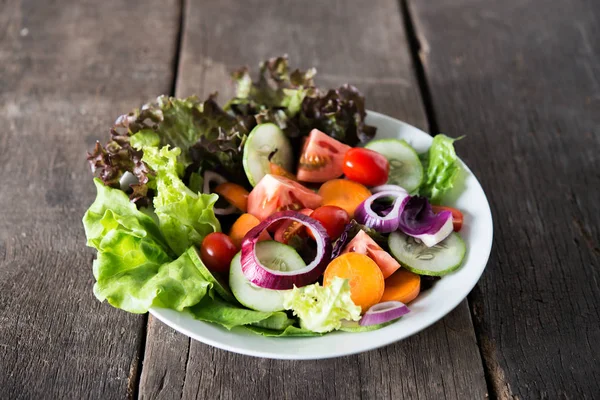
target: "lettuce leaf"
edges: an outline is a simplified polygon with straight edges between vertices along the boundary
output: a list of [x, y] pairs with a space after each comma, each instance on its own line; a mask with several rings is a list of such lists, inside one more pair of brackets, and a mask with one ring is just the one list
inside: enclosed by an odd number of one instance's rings
[[439, 204], [444, 194], [451, 190], [454, 186], [460, 168], [457, 161], [457, 156], [453, 144], [456, 140], [460, 140], [462, 137], [454, 139], [442, 134], [434, 136], [433, 142], [427, 153], [420, 157], [424, 167], [425, 175], [423, 183], [419, 189], [420, 195], [427, 197], [434, 204]]
[[137, 209], [124, 192], [104, 185], [99, 179], [95, 179], [97, 198], [82, 218], [87, 237], [87, 244], [98, 251], [97, 258], [93, 263], [93, 273], [96, 280], [94, 287], [94, 295], [101, 301], [107, 300], [113, 306], [135, 313], [145, 313], [152, 305], [180, 310], [198, 303], [211, 287], [212, 283], [205, 279], [190, 257], [190, 253], [186, 253], [174, 261], [172, 255], [154, 219], [148, 214]]
[[376, 128], [365, 124], [364, 120], [366, 116], [365, 99], [356, 87], [346, 84], [335, 90], [329, 90], [325, 95], [311, 96], [305, 98], [302, 104], [302, 110], [299, 117], [299, 126], [301, 131], [307, 133], [314, 128], [318, 129], [341, 142], [355, 147], [359, 142], [364, 143], [373, 138], [376, 132]]
[[[184, 169], [194, 162], [194, 171], [200, 167], [212, 169], [217, 167], [232, 176], [237, 176], [241, 170], [242, 156], [241, 150], [248, 130], [243, 121], [223, 111], [216, 102], [215, 95], [211, 95], [203, 103], [193, 96], [183, 99], [164, 96], [158, 97], [155, 102], [146, 104], [141, 107], [119, 117], [111, 129], [109, 142], [104, 146], [97, 142], [92, 153], [88, 153], [88, 158], [92, 171], [107, 185], [114, 188], [120, 188], [119, 181], [125, 172], [130, 172], [137, 177], [138, 183], [131, 186], [130, 199], [142, 205], [148, 205], [153, 195], [152, 177], [154, 173], [143, 160], [143, 147], [173, 146], [183, 150], [177, 159]], [[194, 146], [194, 155], [189, 151]]]
[[216, 296], [212, 297], [206, 296], [198, 303], [187, 310], [197, 319], [208, 322], [220, 324], [229, 330], [237, 326], [256, 324], [274, 317], [277, 319], [287, 317], [284, 312], [266, 312], [256, 311], [240, 307], [226, 302]]
[[284, 308], [293, 310], [294, 314], [300, 318], [300, 327], [318, 333], [323, 333], [338, 329], [342, 326], [342, 320], [348, 320], [355, 321], [360, 320], [361, 308], [353, 303], [350, 297], [350, 288], [348, 280], [336, 277], [332, 281], [330, 285], [326, 286], [322, 286], [317, 283], [299, 288], [295, 287], [288, 293], [284, 296]]
[[322, 336], [322, 333], [318, 333], [291, 325], [283, 329], [270, 329], [257, 326], [250, 325], [245, 327], [246, 329], [254, 333], [269, 337], [307, 337]]
[[179, 176], [183, 171], [177, 157], [182, 153], [179, 148], [170, 149], [166, 146], [160, 149], [153, 147], [144, 148], [144, 155], [142, 160], [150, 166], [156, 173], [156, 180], [157, 194], [153, 200], [154, 210], [158, 218], [160, 229], [167, 242], [176, 255], [182, 254], [186, 249], [192, 245], [200, 243], [207, 234], [220, 230], [220, 224], [213, 211], [213, 207], [218, 198], [217, 194], [198, 194], [189, 189], [183, 182]]
[[[304, 71], [296, 70], [290, 72], [287, 56], [270, 59], [260, 64], [259, 80], [253, 82], [247, 66], [231, 74], [237, 88], [235, 97], [229, 101], [225, 107], [239, 117], [254, 117], [256, 123], [272, 122], [278, 126], [291, 138], [299, 138], [307, 135], [314, 127], [347, 144], [353, 146], [360, 142], [365, 142], [375, 135], [376, 128], [365, 124], [366, 113], [364, 96], [354, 86], [344, 85], [337, 89], [322, 91], [314, 85], [313, 79], [316, 73], [315, 68]], [[302, 147], [299, 140], [295, 145]]]
[[290, 73], [287, 56], [283, 56], [269, 59], [261, 63], [258, 81], [253, 82], [247, 67], [243, 67], [232, 74], [232, 78], [236, 84], [236, 96], [229, 101], [225, 107], [241, 115], [253, 115], [265, 110], [276, 109], [283, 110], [287, 117], [293, 117], [300, 111], [302, 102], [306, 96], [315, 91], [313, 79], [316, 72], [314, 68], [303, 71], [296, 69]]

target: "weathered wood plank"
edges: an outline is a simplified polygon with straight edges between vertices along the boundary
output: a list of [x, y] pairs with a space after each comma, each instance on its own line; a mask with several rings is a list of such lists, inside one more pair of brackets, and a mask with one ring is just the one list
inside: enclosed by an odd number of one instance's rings
[[488, 374], [498, 398], [600, 398], [600, 293], [598, 274], [600, 263], [600, 214], [597, 207], [600, 194], [600, 131], [600, 2], [582, 0], [558, 1], [547, 3], [526, 0], [503, 2], [488, 0], [438, 0], [412, 3], [423, 50], [422, 56], [440, 128], [455, 135], [468, 135], [458, 147], [488, 193], [496, 223], [495, 242], [488, 271], [471, 297], [476, 328]]
[[[179, 96], [194, 94], [204, 96], [218, 89], [224, 97], [231, 95], [229, 72], [241, 64], [256, 65], [258, 60], [288, 52], [292, 63], [304, 67], [317, 66], [321, 84], [332, 86], [347, 82], [354, 83], [366, 94], [370, 108], [401, 118], [423, 128], [427, 125], [413, 72], [397, 3], [383, 0], [374, 4], [358, 1], [317, 3], [250, 1], [246, 2], [222, 1], [189, 2], [186, 6], [182, 52], [176, 92]], [[446, 319], [423, 333], [403, 342], [361, 355], [324, 361], [289, 362], [246, 357], [222, 351], [195, 341], [189, 341], [151, 318], [149, 327], [140, 391], [142, 398], [348, 398], [483, 398], [487, 392], [468, 308], [465, 301]]]
[[85, 155], [97, 138], [107, 139], [108, 128], [117, 115], [160, 93], [169, 91], [173, 80], [172, 67], [178, 28], [179, 2], [151, 0], [142, 4], [120, 1], [64, 1], [58, 4], [52, 2], [12, 1], [0, 3], [0, 215], [0, 399], [123, 398], [134, 394], [137, 389], [137, 373], [144, 329], [144, 318], [119, 311], [97, 301], [92, 294], [93, 278], [91, 268], [93, 252], [86, 249], [81, 217], [94, 198], [94, 191]]

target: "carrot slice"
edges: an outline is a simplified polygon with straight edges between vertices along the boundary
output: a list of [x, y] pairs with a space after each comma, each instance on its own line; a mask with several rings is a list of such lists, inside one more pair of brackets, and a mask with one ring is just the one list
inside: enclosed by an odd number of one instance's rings
[[231, 182], [227, 182], [219, 185], [213, 191], [222, 196], [231, 204], [243, 212], [247, 212], [247, 204], [249, 193], [246, 189], [239, 185]]
[[335, 276], [342, 278], [348, 279], [351, 290], [351, 299], [356, 305], [361, 307], [362, 312], [366, 312], [370, 307], [380, 302], [385, 287], [383, 275], [377, 264], [367, 256], [359, 253], [346, 253], [334, 259], [327, 267], [324, 274], [323, 285], [328, 286]]
[[283, 176], [284, 177], [290, 179], [294, 181], [297, 181], [297, 177], [293, 174], [281, 166], [272, 162], [269, 163], [270, 173], [273, 175]]
[[405, 269], [405, 268], [401, 268], [385, 280], [385, 289], [381, 301], [399, 301], [406, 304], [415, 299], [420, 294], [420, 276]]
[[343, 179], [333, 179], [323, 184], [318, 193], [323, 199], [322, 205], [333, 205], [344, 209], [349, 214], [350, 218], [354, 218], [354, 212], [358, 205], [371, 196], [371, 192], [364, 186], [355, 182]]
[[[239, 249], [241, 248], [241, 244], [247, 232], [259, 224], [260, 222], [256, 217], [250, 214], [246, 213], [240, 216], [234, 223], [231, 228], [229, 235], [231, 239], [235, 246]], [[259, 237], [259, 241], [267, 240], [271, 240], [271, 237], [267, 231], [263, 231]]]

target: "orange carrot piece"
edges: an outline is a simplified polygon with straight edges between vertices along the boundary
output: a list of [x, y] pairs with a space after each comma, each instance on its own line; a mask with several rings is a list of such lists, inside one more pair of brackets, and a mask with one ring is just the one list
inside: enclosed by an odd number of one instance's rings
[[[229, 235], [231, 239], [235, 246], [239, 249], [241, 248], [241, 244], [243, 240], [246, 233], [259, 224], [260, 222], [256, 217], [250, 214], [246, 213], [240, 216], [234, 223], [231, 228]], [[271, 240], [271, 237], [266, 230], [261, 233], [259, 237], [259, 241], [267, 240]]]
[[324, 183], [319, 190], [318, 194], [324, 199], [322, 205], [332, 205], [337, 206], [343, 209], [349, 214], [350, 218], [354, 218], [354, 213], [358, 205], [371, 196], [371, 192], [363, 185], [349, 180], [341, 179], [334, 179]]
[[323, 285], [326, 286], [336, 277], [348, 279], [351, 290], [351, 296], [352, 300], [356, 305], [361, 307], [363, 313], [367, 311], [370, 307], [380, 302], [385, 287], [383, 275], [377, 264], [367, 256], [359, 253], [346, 253], [331, 261], [324, 273]]
[[399, 301], [406, 304], [415, 299], [420, 294], [420, 276], [405, 269], [405, 268], [401, 268], [385, 280], [385, 289], [381, 301]]
[[249, 193], [246, 189], [239, 185], [231, 182], [227, 182], [219, 185], [213, 191], [221, 196], [222, 196], [231, 204], [243, 212], [247, 212], [247, 204]]

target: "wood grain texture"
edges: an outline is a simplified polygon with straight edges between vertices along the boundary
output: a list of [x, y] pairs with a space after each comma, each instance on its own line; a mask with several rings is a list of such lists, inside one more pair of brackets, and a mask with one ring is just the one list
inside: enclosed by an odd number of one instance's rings
[[543, 2], [525, 0], [502, 2], [491, 0], [412, 1], [412, 8], [422, 45], [422, 57], [440, 129], [453, 135], [467, 135], [458, 145], [459, 152], [480, 180], [488, 195], [495, 221], [495, 243], [487, 271], [471, 298], [478, 338], [481, 343], [487, 371], [496, 395], [501, 399], [600, 398], [600, 295], [599, 278], [600, 256], [600, 213], [597, 208], [600, 197], [600, 29], [600, 2], [581, 0]]
[[[366, 95], [369, 108], [397, 117], [423, 128], [427, 125], [413, 71], [398, 7], [394, 1], [383, 0], [374, 2], [346, 1], [304, 3], [291, 1], [277, 2], [259, 1], [238, 2], [228, 1], [187, 2], [176, 94], [180, 96], [196, 94], [202, 97], [218, 89], [224, 99], [232, 94], [229, 72], [243, 63], [255, 67], [260, 60], [287, 52], [293, 64], [304, 68], [315, 65], [319, 71], [318, 84], [333, 86], [348, 82], [356, 84]], [[253, 358], [222, 351], [184, 337], [150, 317], [139, 397], [147, 399], [262, 398], [388, 398], [443, 399], [485, 398], [486, 386], [467, 304], [463, 302], [452, 314], [428, 330], [405, 341], [357, 356], [321, 361], [292, 362]]]
[[[0, 369], [0, 399], [43, 399], [125, 398], [133, 396], [137, 389], [137, 375], [145, 318], [119, 311], [97, 301], [92, 294], [93, 279], [91, 267], [93, 252], [86, 248], [81, 217], [95, 196], [86, 156], [96, 139], [107, 140], [110, 125], [118, 115], [170, 88], [173, 77], [172, 67], [178, 26], [178, 2], [161, 0], [138, 3], [115, 1], [64, 1], [60, 2], [10, 1], [0, 3]], [[142, 16], [147, 23], [131, 24]]]

